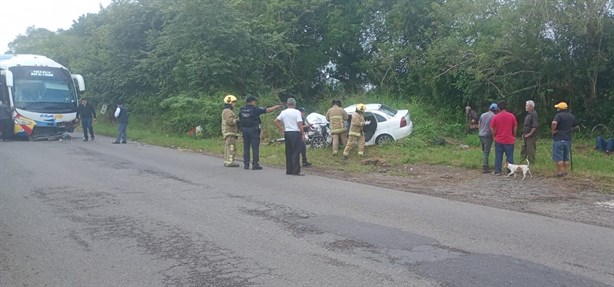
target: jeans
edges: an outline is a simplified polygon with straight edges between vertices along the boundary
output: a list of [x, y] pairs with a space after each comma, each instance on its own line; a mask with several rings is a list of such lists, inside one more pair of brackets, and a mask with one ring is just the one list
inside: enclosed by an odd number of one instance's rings
[[610, 138], [606, 140], [606, 139], [600, 136], [598, 136], [596, 140], [596, 149], [600, 151], [605, 151], [610, 152], [614, 151], [614, 139]]
[[116, 142], [120, 142], [121, 139], [121, 142], [127, 142], [127, 127], [128, 123], [119, 123], [118, 126], [118, 130], [116, 140]]
[[552, 158], [554, 162], [569, 162], [571, 158], [571, 149], [572, 143], [569, 141], [562, 140], [560, 141], [553, 141], [552, 148]]
[[607, 144], [604, 138], [600, 136], [599, 135], [596, 139], [596, 145], [595, 149], [600, 151], [604, 151], [606, 150], [606, 146]]
[[94, 138], [94, 134], [92, 122], [94, 120], [91, 118], [81, 118], [81, 124], [83, 131], [83, 138], [87, 140], [88, 138], [88, 129], [89, 131], [89, 135], [93, 138]]
[[514, 148], [514, 144], [503, 144], [495, 142], [495, 173], [501, 173], [502, 171], [503, 155], [504, 152], [506, 154], [506, 158], [508, 163], [514, 163], [513, 158]]
[[480, 137], [481, 146], [483, 154], [482, 161], [482, 166], [483, 170], [488, 170], [489, 166], [489, 157], [492, 146], [493, 140], [492, 136], [480, 136], [479, 139]]

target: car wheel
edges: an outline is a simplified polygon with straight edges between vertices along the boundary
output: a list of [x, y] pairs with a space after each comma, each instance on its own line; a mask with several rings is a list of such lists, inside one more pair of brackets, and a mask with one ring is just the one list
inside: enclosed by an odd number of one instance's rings
[[390, 135], [386, 134], [382, 134], [377, 137], [375, 143], [378, 145], [382, 145], [391, 143], [395, 140]]
[[321, 148], [325, 146], [326, 144], [325, 139], [322, 137], [317, 136], [319, 137], [314, 137], [311, 142], [311, 147], [314, 148]]

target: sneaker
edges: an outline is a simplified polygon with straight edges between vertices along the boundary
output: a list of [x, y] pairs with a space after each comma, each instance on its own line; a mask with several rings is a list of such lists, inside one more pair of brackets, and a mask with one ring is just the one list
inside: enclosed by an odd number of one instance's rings
[[228, 167], [239, 167], [239, 164], [237, 163], [228, 163], [230, 164], [226, 164], [223, 166]]
[[503, 174], [500, 172], [493, 172], [492, 174], [495, 176], [499, 176]]
[[249, 170], [249, 168], [250, 168], [248, 164], [244, 164], [244, 169]]
[[308, 167], [312, 165], [310, 162], [304, 162], [303, 165], [303, 167]]
[[116, 142], [112, 142], [112, 144], [120, 144], [120, 142], [114, 141]]
[[252, 168], [252, 170], [262, 170], [263, 168], [259, 165], [254, 165]]
[[94, 141], [95, 139], [95, 137], [93, 136], [91, 136], [91, 140]]
[[84, 138], [83, 141], [88, 141], [88, 139], [86, 138]]

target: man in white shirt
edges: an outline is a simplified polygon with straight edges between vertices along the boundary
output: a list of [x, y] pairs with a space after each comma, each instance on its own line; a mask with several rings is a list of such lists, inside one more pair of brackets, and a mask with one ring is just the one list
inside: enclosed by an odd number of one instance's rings
[[296, 102], [294, 98], [289, 98], [287, 101], [288, 108], [281, 112], [274, 122], [278, 129], [284, 134], [285, 144], [286, 166], [286, 174], [291, 175], [302, 176], [301, 172], [300, 160], [301, 144], [304, 139], [304, 134], [302, 122], [302, 117], [300, 111], [296, 109]]
[[118, 130], [116, 140], [111, 143], [115, 144], [119, 144], [121, 139], [121, 144], [126, 144], [127, 142], [127, 128], [129, 115], [128, 110], [123, 104], [123, 102], [119, 101], [118, 100], [117, 107], [117, 108], [114, 114], [114, 115], [118, 122]]

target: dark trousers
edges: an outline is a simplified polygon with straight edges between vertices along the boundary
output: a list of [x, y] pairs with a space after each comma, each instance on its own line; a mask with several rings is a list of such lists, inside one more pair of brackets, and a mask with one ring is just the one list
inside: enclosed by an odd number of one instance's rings
[[88, 139], [88, 132], [89, 130], [89, 135], [93, 138], [94, 138], [94, 134], [92, 122], [94, 120], [91, 118], [82, 118], [81, 121], [81, 123], [83, 131], [84, 139]]
[[506, 154], [506, 158], [508, 163], [514, 163], [513, 157], [514, 158], [513, 152], [514, 154], [514, 144], [503, 144], [495, 142], [495, 173], [501, 173], [502, 171], [503, 155], [504, 152]]
[[252, 128], [242, 128], [243, 142], [243, 161], [245, 166], [249, 166], [250, 160], [250, 147], [253, 153], [253, 159], [252, 163], [254, 166], [259, 165], [259, 157], [260, 135], [260, 130], [257, 126]]
[[301, 136], [300, 132], [296, 131], [288, 131], [284, 133], [285, 144], [286, 166], [286, 174], [300, 174], [301, 169], [300, 162], [301, 145], [302, 143]]
[[301, 150], [300, 155], [301, 153], [302, 163], [304, 164], [308, 162], [306, 154], [306, 149], [307, 151], [306, 145], [304, 141], [301, 141]]
[[535, 136], [527, 138], [526, 137], [525, 139], [523, 134], [523, 139], [524, 139], [523, 144], [521, 147], [521, 153], [520, 164], [524, 164], [525, 160], [528, 159], [531, 164], [534, 164], [536, 160], [536, 145], [537, 137]]
[[13, 120], [11, 119], [1, 119], [0, 122], [0, 130], [2, 133], [2, 139], [4, 140], [8, 140], [12, 139], [13, 133]]

